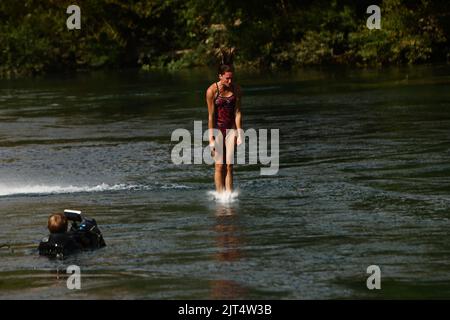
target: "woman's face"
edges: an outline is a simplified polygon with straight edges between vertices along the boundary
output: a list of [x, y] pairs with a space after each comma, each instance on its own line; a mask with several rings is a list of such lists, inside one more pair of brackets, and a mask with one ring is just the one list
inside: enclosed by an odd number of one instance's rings
[[233, 76], [233, 72], [226, 72], [222, 75], [219, 75], [219, 78], [222, 85], [229, 88], [232, 83]]

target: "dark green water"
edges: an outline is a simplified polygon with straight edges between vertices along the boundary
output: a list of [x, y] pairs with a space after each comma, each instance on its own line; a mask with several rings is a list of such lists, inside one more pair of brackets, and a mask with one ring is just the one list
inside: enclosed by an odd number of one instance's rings
[[[424, 66], [374, 71], [348, 70], [310, 70], [286, 74], [236, 74], [244, 91], [243, 112], [245, 129], [280, 129], [280, 170], [276, 176], [260, 176], [260, 165], [237, 165], [234, 181], [240, 196], [232, 203], [215, 202], [208, 194], [213, 188], [213, 167], [206, 165], [174, 165], [170, 158], [172, 148], [171, 133], [178, 128], [193, 130], [193, 122], [202, 120], [206, 127], [207, 111], [204, 99], [205, 88], [214, 81], [214, 74], [208, 71], [195, 71], [172, 74], [154, 74], [116, 73], [0, 82], [0, 244], [10, 245], [0, 248], [0, 298], [63, 299], [215, 299], [450, 298], [450, 245], [447, 238], [450, 228], [450, 66]], [[96, 218], [108, 246], [95, 252], [83, 252], [58, 262], [37, 255], [37, 245], [45, 233], [48, 214], [67, 208], [80, 209], [88, 216]], [[82, 290], [67, 290], [65, 269], [72, 263], [81, 267]], [[367, 290], [368, 265], [378, 265], [381, 269], [381, 290]]]

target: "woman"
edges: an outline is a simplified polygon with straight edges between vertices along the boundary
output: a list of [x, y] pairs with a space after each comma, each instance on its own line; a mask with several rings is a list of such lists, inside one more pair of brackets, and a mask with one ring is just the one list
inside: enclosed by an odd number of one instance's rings
[[219, 67], [218, 76], [219, 80], [208, 87], [206, 94], [206, 100], [208, 108], [208, 117], [209, 139], [210, 145], [215, 162], [215, 173], [214, 178], [217, 193], [228, 192], [232, 192], [233, 188], [233, 173], [234, 151], [236, 143], [240, 145], [242, 141], [241, 132], [241, 87], [233, 82], [233, 78], [234, 72], [232, 63], [233, 58], [234, 48], [231, 49], [221, 51], [221, 63]]

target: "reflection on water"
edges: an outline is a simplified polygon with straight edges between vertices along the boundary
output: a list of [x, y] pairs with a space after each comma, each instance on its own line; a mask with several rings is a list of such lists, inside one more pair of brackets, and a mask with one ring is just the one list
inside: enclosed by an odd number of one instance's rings
[[[239, 217], [236, 208], [230, 203], [224, 203], [216, 202], [216, 222], [214, 226], [215, 235], [215, 239], [217, 250], [214, 254], [215, 260], [232, 268], [233, 263], [237, 262], [243, 257], [241, 248], [243, 247], [241, 231], [239, 227]], [[224, 274], [222, 279], [215, 280], [211, 281], [211, 299], [241, 299], [245, 297], [247, 290], [236, 281], [231, 279], [233, 275], [231, 274]]]
[[247, 292], [246, 288], [242, 286], [237, 282], [232, 280], [214, 280], [211, 284], [211, 299], [224, 300], [245, 299]]
[[216, 243], [219, 251], [215, 254], [216, 260], [227, 262], [239, 260], [241, 257], [240, 247], [241, 249], [239, 230], [237, 224], [238, 217], [234, 208], [227, 205], [217, 204], [215, 231], [217, 236]]

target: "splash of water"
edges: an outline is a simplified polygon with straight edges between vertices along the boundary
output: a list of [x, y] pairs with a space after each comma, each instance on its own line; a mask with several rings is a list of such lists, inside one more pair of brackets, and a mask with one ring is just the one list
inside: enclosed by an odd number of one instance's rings
[[232, 203], [238, 200], [239, 191], [235, 190], [236, 191], [229, 192], [225, 192], [219, 193], [215, 191], [209, 191], [208, 194], [210, 196], [216, 201], [222, 203]]
[[47, 185], [41, 184], [31, 185], [6, 185], [0, 184], [0, 196], [17, 195], [23, 195], [56, 194], [68, 193], [87, 192], [99, 192], [113, 190], [111, 191], [118, 190], [128, 189], [133, 186], [122, 184], [110, 185], [104, 183], [94, 186], [77, 186], [69, 185], [65, 186], [57, 185]]
[[47, 185], [41, 184], [31, 185], [8, 185], [0, 184], [0, 196], [21, 195], [35, 195], [58, 194], [90, 192], [118, 191], [125, 190], [131, 190], [135, 191], [144, 190], [149, 190], [157, 188], [166, 189], [185, 189], [190, 187], [185, 186], [172, 184], [172, 185], [153, 186], [126, 184], [119, 184], [111, 185], [104, 183], [93, 186], [78, 186], [68, 185], [64, 186], [58, 185]]

